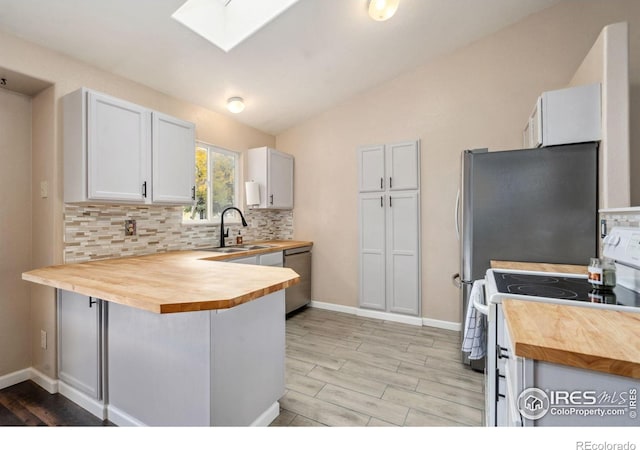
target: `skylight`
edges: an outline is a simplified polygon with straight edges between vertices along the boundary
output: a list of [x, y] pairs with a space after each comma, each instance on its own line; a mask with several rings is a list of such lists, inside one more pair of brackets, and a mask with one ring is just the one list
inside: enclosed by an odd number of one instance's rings
[[294, 4], [300, 0], [188, 0], [171, 16], [173, 18], [226, 52], [238, 45]]

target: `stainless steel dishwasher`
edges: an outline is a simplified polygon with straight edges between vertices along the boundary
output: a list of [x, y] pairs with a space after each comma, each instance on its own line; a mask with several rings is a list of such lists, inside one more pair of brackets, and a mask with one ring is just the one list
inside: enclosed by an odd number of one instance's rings
[[289, 249], [284, 251], [284, 261], [283, 266], [294, 270], [300, 277], [300, 282], [290, 287], [285, 290], [285, 306], [287, 314], [310, 303], [311, 299], [311, 246]]

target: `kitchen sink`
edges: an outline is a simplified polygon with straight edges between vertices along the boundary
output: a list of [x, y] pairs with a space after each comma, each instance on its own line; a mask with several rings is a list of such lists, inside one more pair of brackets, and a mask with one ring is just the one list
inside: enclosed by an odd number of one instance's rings
[[215, 247], [196, 249], [202, 251], [207, 251], [225, 253], [230, 253], [241, 252], [251, 250], [265, 249], [275, 247], [272, 245], [265, 244], [255, 245], [248, 244], [244, 245], [239, 245], [227, 247]]

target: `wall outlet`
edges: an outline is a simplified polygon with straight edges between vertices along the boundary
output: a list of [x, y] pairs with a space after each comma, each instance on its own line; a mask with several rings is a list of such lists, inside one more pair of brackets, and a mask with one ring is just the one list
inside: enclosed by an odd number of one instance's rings
[[41, 331], [40, 340], [40, 344], [42, 349], [46, 349], [47, 347], [47, 335], [46, 331], [42, 330]]
[[131, 236], [136, 235], [136, 220], [125, 220], [125, 236]]
[[46, 181], [41, 181], [40, 184], [40, 192], [41, 198], [48, 198], [48, 182]]

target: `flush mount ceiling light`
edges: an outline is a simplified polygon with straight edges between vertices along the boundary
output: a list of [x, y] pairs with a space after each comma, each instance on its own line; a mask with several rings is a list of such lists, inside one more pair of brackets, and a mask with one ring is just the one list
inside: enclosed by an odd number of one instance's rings
[[231, 112], [236, 114], [241, 112], [243, 111], [245, 107], [243, 99], [240, 97], [232, 97], [227, 100], [227, 109]]
[[394, 15], [397, 10], [399, 4], [399, 0], [369, 0], [369, 6], [368, 11], [371, 18], [377, 21], [384, 21], [390, 18]]

